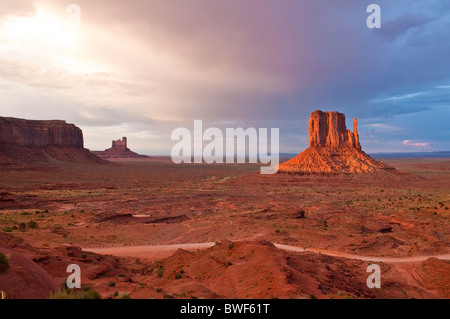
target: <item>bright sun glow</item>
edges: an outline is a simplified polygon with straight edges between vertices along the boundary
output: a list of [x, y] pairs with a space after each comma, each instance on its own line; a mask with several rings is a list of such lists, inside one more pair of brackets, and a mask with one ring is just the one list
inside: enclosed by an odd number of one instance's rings
[[50, 67], [69, 72], [73, 74], [88, 74], [98, 72], [106, 72], [107, 69], [89, 61], [86, 57], [86, 52], [83, 51], [81, 28], [77, 28], [70, 25], [65, 12], [59, 15], [43, 9], [38, 9], [34, 15], [30, 16], [10, 16], [0, 27], [0, 49], [5, 49], [4, 54], [33, 62], [44, 68]]
[[17, 17], [11, 18], [5, 22], [5, 26], [2, 33], [9, 40], [21, 46], [38, 45], [44, 48], [48, 48], [66, 50], [73, 50], [77, 49], [78, 41], [78, 30], [70, 27], [64, 17], [59, 17], [47, 11], [41, 9], [36, 12], [36, 15], [32, 16]]

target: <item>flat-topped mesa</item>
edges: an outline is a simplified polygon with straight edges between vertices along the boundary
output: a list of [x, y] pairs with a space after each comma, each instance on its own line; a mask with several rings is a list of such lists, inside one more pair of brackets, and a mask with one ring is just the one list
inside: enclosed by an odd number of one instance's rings
[[33, 166], [38, 163], [61, 161], [62, 162], [93, 163], [105, 163], [101, 159], [94, 155], [89, 150], [84, 148], [83, 134], [82, 130], [73, 124], [69, 124], [62, 120], [30, 120], [6, 117], [0, 117], [0, 167], [22, 168]]
[[354, 132], [352, 132], [346, 128], [345, 115], [341, 113], [333, 111], [329, 112], [315, 111], [310, 115], [309, 126], [309, 147], [335, 147], [340, 148], [345, 147], [361, 149], [361, 147], [357, 130], [357, 118], [354, 119]]
[[0, 144], [9, 144], [22, 147], [43, 148], [50, 146], [83, 148], [83, 134], [81, 129], [72, 124], [68, 124], [64, 121], [60, 120], [41, 121], [37, 120], [29, 120], [4, 117], [0, 117]]

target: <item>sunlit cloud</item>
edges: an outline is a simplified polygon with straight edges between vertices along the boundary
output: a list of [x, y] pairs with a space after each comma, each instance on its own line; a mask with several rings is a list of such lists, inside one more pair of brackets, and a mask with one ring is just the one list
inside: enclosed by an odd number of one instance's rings
[[426, 147], [430, 146], [430, 143], [417, 142], [409, 140], [405, 140], [401, 143], [404, 145], [409, 146], [422, 147]]
[[440, 120], [431, 124], [433, 116], [445, 117], [450, 100], [448, 89], [450, 38], [448, 31], [450, 16], [442, 2], [432, 0], [428, 2], [399, 0], [399, 4], [394, 6], [389, 1], [380, 0], [386, 24], [381, 30], [368, 30], [365, 25], [366, 6], [362, 1], [350, 0], [346, 2], [293, 0], [279, 2], [261, 0], [256, 3], [237, 0], [217, 1], [198, 0], [188, 1], [136, 0], [129, 2], [102, 0], [77, 0], [81, 10], [80, 29], [68, 26], [66, 6], [72, 1], [50, 0], [3, 0], [0, 10], [0, 89], [2, 100], [0, 115], [43, 119], [61, 118], [82, 127], [86, 143], [91, 148], [100, 149], [117, 135], [117, 129], [126, 122], [126, 133], [139, 141], [138, 147], [148, 153], [170, 151], [170, 131], [178, 127], [190, 127], [196, 118], [216, 127], [280, 127], [281, 152], [297, 152], [308, 145], [307, 128], [309, 114], [316, 109], [342, 111], [350, 118], [359, 117], [361, 141], [371, 148], [371, 141], [379, 141], [379, 148], [396, 148], [386, 142], [395, 138], [398, 144], [405, 140], [420, 141], [417, 121], [429, 119], [426, 141], [433, 141], [432, 145], [449, 145], [447, 126]]
[[416, 98], [417, 97], [424, 94], [424, 92], [417, 92], [415, 93], [405, 94], [387, 97], [376, 99], [369, 101], [372, 103], [373, 103], [394, 102], [399, 101]]

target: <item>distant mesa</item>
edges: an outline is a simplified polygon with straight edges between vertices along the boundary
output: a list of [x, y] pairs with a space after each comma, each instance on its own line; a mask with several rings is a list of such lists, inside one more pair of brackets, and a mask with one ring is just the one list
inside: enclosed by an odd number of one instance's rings
[[357, 118], [354, 119], [353, 132], [347, 129], [345, 122], [345, 115], [336, 111], [324, 112], [318, 110], [311, 113], [309, 124], [309, 148], [290, 160], [280, 165], [278, 170], [280, 173], [301, 174], [319, 174], [328, 175], [345, 173], [347, 174], [366, 173], [397, 172], [394, 168], [372, 158], [361, 149], [357, 127]]
[[7, 117], [0, 117], [0, 165], [4, 167], [7, 166], [23, 166], [32, 165], [38, 162], [44, 162], [61, 161], [87, 163], [102, 163], [105, 162], [93, 154], [88, 150], [84, 148], [84, 143], [82, 130], [73, 124], [69, 124], [61, 120], [30, 120]]
[[147, 159], [151, 157], [144, 155], [138, 154], [130, 150], [127, 146], [127, 139], [128, 138], [124, 137], [120, 140], [112, 140], [112, 147], [103, 151], [94, 151], [93, 153], [99, 157], [106, 160], [117, 160], [138, 159]]

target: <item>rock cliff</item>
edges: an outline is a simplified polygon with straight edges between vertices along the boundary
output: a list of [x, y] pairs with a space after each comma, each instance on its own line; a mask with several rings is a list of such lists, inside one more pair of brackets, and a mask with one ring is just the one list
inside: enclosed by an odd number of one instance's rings
[[346, 128], [345, 119], [345, 115], [335, 111], [329, 112], [315, 111], [310, 115], [309, 126], [309, 148], [304, 151], [294, 158], [280, 165], [279, 169], [279, 173], [305, 174], [329, 174], [352, 173], [367, 173], [396, 172], [395, 169], [379, 161], [375, 160], [362, 151], [357, 128], [357, 118], [354, 119], [353, 132]]
[[58, 120], [43, 121], [39, 120], [29, 120], [6, 117], [0, 117], [0, 165], [3, 167], [20, 167], [33, 165], [38, 162], [47, 162], [55, 160], [61, 161], [89, 163], [101, 163], [103, 161], [88, 150], [84, 148], [84, 143], [82, 130], [73, 124], [69, 124], [64, 121]]
[[344, 147], [348, 147], [360, 149], [359, 139], [357, 131], [357, 118], [354, 119], [354, 131], [353, 133], [346, 128], [345, 119], [345, 115], [338, 112], [327, 112], [315, 111], [310, 115], [309, 126], [309, 146], [312, 147], [327, 147], [326, 146], [339, 148]]
[[66, 146], [78, 148], [83, 148], [83, 134], [81, 129], [72, 124], [68, 124], [64, 121], [57, 120], [47, 121], [26, 120], [22, 119], [0, 117], [0, 143], [5, 144], [12, 144], [18, 146], [27, 147], [44, 148], [48, 146]]

